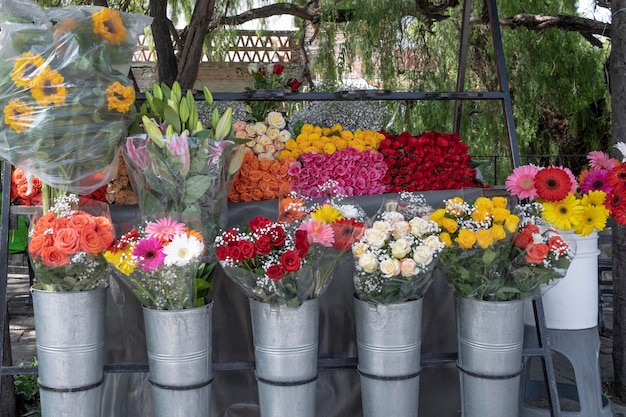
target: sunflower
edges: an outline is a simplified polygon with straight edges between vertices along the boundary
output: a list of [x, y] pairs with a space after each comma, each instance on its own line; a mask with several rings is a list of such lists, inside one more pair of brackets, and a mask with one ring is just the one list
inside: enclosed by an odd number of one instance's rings
[[16, 58], [11, 74], [11, 78], [17, 87], [26, 88], [31, 87], [35, 79], [46, 66], [44, 59], [40, 55], [36, 55], [30, 52], [24, 52], [21, 56]]
[[554, 167], [547, 167], [538, 171], [535, 176], [534, 181], [538, 196], [549, 201], [554, 202], [562, 200], [571, 192], [573, 184], [569, 175], [562, 168]]
[[7, 125], [17, 133], [27, 130], [31, 126], [34, 108], [21, 100], [10, 100], [4, 109], [4, 123]]
[[94, 33], [105, 39], [114, 45], [119, 45], [126, 40], [127, 34], [120, 15], [117, 11], [107, 8], [103, 8], [99, 11], [95, 11], [92, 16], [94, 27]]
[[121, 113], [125, 113], [128, 112], [135, 99], [135, 93], [133, 87], [129, 86], [125, 86], [116, 81], [107, 88], [106, 94], [109, 110], [115, 110]]
[[31, 93], [39, 106], [55, 105], [60, 106], [64, 104], [66, 99], [67, 91], [66, 87], [64, 85], [64, 77], [58, 72], [54, 70], [46, 70], [34, 80]]
[[582, 236], [586, 236], [590, 234], [595, 230], [602, 230], [605, 228], [608, 216], [608, 211], [602, 206], [588, 206], [583, 208], [583, 210], [580, 215], [578, 222], [574, 227], [574, 232]]
[[557, 229], [566, 230], [570, 229], [577, 224], [584, 209], [580, 204], [580, 201], [573, 194], [569, 193], [565, 198], [557, 202], [544, 202], [541, 217], [546, 221], [550, 223]]

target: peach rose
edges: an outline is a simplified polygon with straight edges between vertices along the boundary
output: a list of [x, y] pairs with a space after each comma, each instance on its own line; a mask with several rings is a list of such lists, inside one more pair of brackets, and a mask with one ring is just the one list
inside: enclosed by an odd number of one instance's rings
[[54, 247], [64, 254], [69, 255], [76, 253], [80, 248], [79, 236], [79, 232], [75, 229], [71, 228], [63, 228], [57, 230], [54, 235]]
[[549, 252], [549, 248], [547, 244], [539, 243], [537, 244], [533, 244], [529, 245], [526, 249], [526, 255], [525, 257], [527, 262], [533, 264], [542, 264]]
[[78, 230], [89, 229], [95, 230], [96, 222], [93, 216], [81, 210], [75, 212], [69, 221], [69, 227], [73, 227]]
[[101, 245], [100, 235], [93, 229], [85, 228], [80, 231], [79, 240], [81, 249], [86, 252], [96, 255], [104, 249]]
[[51, 246], [53, 243], [52, 235], [48, 234], [36, 234], [29, 239], [28, 246], [29, 253], [36, 259], [41, 257], [42, 250], [46, 247]]
[[42, 249], [41, 256], [41, 260], [44, 265], [51, 268], [63, 266], [69, 264], [70, 259], [67, 255], [63, 253], [53, 246], [47, 246]]

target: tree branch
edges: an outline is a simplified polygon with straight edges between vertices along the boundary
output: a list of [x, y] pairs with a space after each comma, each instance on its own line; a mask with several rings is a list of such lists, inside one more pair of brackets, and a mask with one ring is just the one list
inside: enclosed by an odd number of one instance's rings
[[309, 1], [304, 7], [289, 3], [276, 3], [265, 6], [259, 8], [251, 9], [240, 14], [232, 16], [223, 16], [220, 20], [220, 24], [225, 25], [239, 25], [255, 19], [272, 17], [278, 15], [289, 15], [313, 22], [318, 22], [321, 15], [321, 10], [317, 1]]

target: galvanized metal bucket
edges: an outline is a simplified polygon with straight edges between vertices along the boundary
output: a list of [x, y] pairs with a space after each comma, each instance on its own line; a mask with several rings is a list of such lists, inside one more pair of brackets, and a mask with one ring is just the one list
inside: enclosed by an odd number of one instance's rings
[[422, 298], [395, 304], [383, 305], [360, 300], [355, 295], [354, 299], [358, 358], [358, 369], [360, 376], [363, 417], [413, 417], [418, 415], [419, 401], [419, 390], [421, 367], [421, 344]]
[[319, 299], [306, 300], [299, 308], [272, 305], [250, 299], [250, 309], [256, 361], [256, 374], [261, 417], [314, 417], [316, 413], [316, 391], [318, 372], [317, 362], [318, 354]]
[[157, 310], [144, 307], [143, 311], [153, 407], [155, 417], [206, 417], [210, 412], [211, 407], [212, 363], [212, 301], [205, 306], [182, 310]]
[[38, 366], [38, 384], [40, 389], [41, 411], [43, 417], [99, 417], [101, 408], [103, 372], [106, 288], [77, 292], [49, 292], [31, 288], [33, 298]]
[[456, 305], [457, 336], [458, 344], [458, 364], [460, 378], [462, 417], [518, 417], [520, 387], [520, 377], [522, 369], [522, 358], [524, 323], [524, 300], [501, 302], [482, 301], [456, 295], [455, 301]]

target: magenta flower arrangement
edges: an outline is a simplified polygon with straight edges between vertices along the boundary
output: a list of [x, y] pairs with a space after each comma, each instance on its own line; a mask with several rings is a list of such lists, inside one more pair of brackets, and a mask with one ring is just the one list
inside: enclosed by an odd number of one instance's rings
[[304, 153], [300, 155], [299, 161], [293, 162], [289, 167], [289, 174], [294, 177], [291, 189], [299, 195], [310, 198], [318, 198], [322, 197], [321, 191], [324, 185], [330, 181], [336, 182], [339, 194], [346, 196], [355, 196], [381, 194], [385, 192], [387, 187], [381, 182], [387, 171], [387, 167], [382, 154], [371, 150], [360, 151], [354, 148], [347, 147], [331, 154], [320, 154], [312, 152]]

